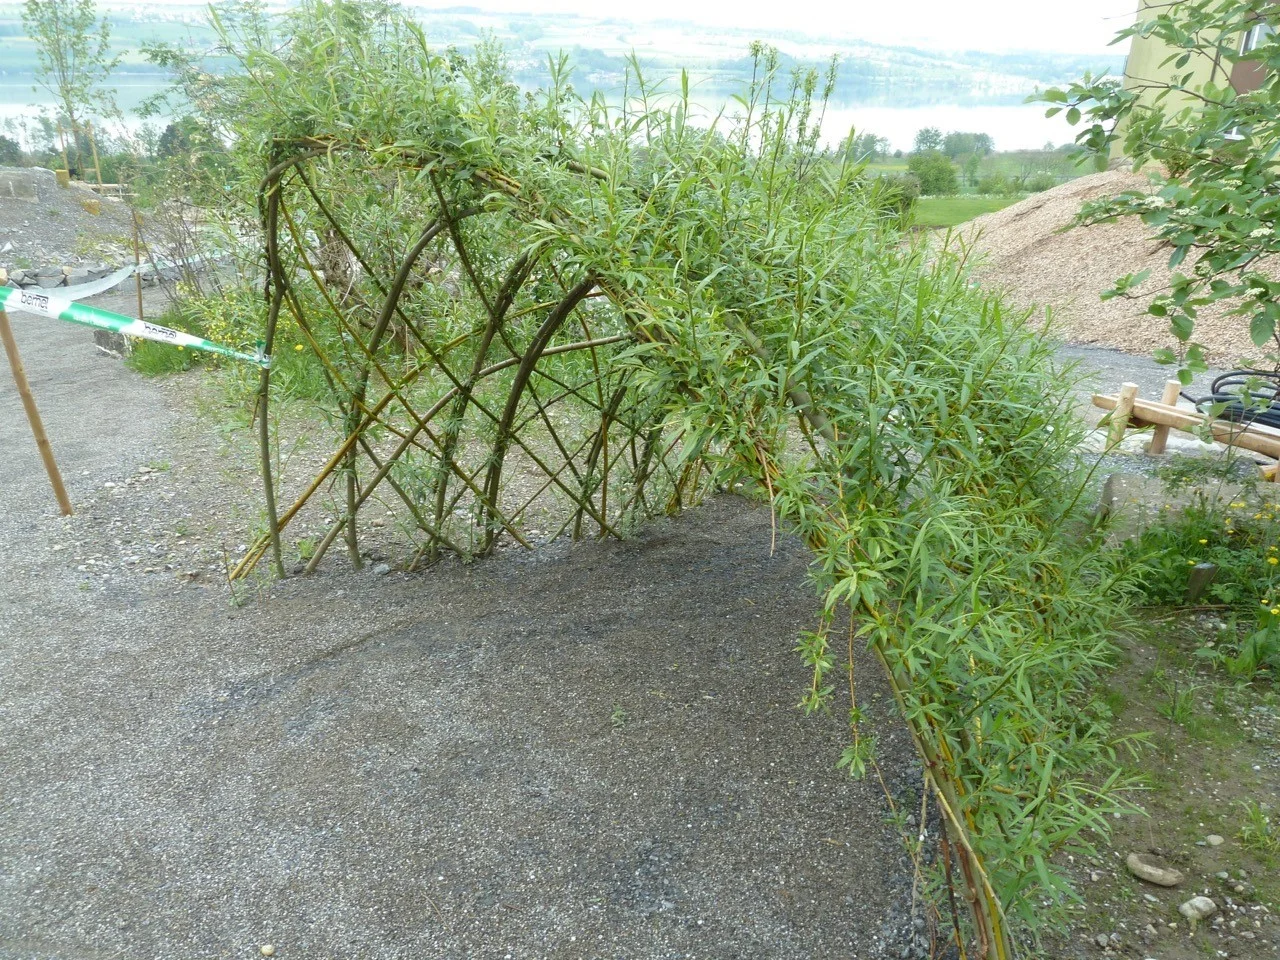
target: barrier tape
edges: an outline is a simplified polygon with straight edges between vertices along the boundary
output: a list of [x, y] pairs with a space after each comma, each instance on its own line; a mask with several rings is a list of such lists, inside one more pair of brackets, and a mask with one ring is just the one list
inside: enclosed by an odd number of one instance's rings
[[0, 287], [0, 308], [9, 311], [23, 311], [134, 337], [215, 354], [255, 364], [264, 368], [269, 367], [270, 358], [260, 354], [247, 354], [178, 330], [117, 314], [60, 297], [12, 287]]

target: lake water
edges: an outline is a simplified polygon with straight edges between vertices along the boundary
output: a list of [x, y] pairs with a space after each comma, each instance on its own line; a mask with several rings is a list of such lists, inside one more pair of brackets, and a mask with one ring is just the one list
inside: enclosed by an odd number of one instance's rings
[[[851, 126], [864, 133], [870, 132], [888, 139], [894, 149], [909, 150], [917, 131], [924, 127], [936, 127], [944, 131], [961, 131], [990, 134], [998, 150], [1039, 149], [1048, 141], [1059, 145], [1074, 139], [1074, 132], [1060, 116], [1046, 120], [1043, 107], [1030, 105], [982, 106], [940, 104], [905, 108], [852, 104], [833, 104], [828, 109], [824, 127], [824, 139], [833, 146], [846, 136]], [[28, 85], [0, 84], [0, 132], [6, 120], [31, 118], [33, 103], [47, 105], [47, 97], [32, 93]], [[153, 84], [120, 87], [120, 102], [127, 110], [159, 89]], [[126, 120], [126, 125], [135, 131], [142, 121], [132, 118]]]

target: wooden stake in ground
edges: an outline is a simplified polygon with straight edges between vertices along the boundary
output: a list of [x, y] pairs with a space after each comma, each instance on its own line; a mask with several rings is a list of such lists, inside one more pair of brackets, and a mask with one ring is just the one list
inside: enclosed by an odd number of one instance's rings
[[1135, 399], [1139, 388], [1137, 384], [1127, 382], [1122, 385], [1119, 395], [1119, 399], [1111, 418], [1108, 437], [1108, 447], [1115, 446], [1123, 440], [1125, 432], [1129, 425], [1133, 412]]
[[9, 361], [13, 377], [24, 406], [25, 411], [56, 497], [63, 515], [71, 515], [73, 510], [33, 397], [10, 325], [7, 313], [0, 308], [0, 337]]
[[97, 181], [101, 192], [103, 182], [96, 143], [91, 123], [86, 122], [86, 127], [91, 146]]
[[69, 182], [71, 173], [63, 130], [60, 120], [57, 125], [57, 132], [66, 174]]
[[144, 320], [142, 277], [140, 271], [140, 249], [138, 216], [135, 208], [131, 210], [133, 233], [133, 242], [135, 258], [135, 283], [138, 312], [138, 320]]
[[[1159, 455], [1165, 452], [1167, 442], [1171, 429], [1170, 425], [1158, 425], [1154, 431], [1148, 449], [1149, 455]], [[1160, 402], [1165, 405], [1176, 406], [1181, 390], [1181, 383], [1176, 380], [1168, 380], [1166, 384]]]

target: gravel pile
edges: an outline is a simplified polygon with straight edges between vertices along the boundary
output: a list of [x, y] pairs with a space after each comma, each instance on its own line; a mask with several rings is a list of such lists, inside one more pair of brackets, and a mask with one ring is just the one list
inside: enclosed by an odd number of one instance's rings
[[128, 208], [119, 199], [100, 197], [86, 186], [74, 182], [68, 187], [57, 187], [55, 172], [42, 168], [0, 167], [0, 266], [11, 270], [55, 265], [78, 266], [132, 262], [132, 226]]
[[[1169, 249], [1152, 241], [1150, 230], [1138, 218], [1067, 230], [1084, 202], [1133, 190], [1152, 191], [1147, 176], [1124, 171], [1110, 171], [1080, 178], [973, 221], [967, 233], [981, 259], [976, 273], [983, 282], [1006, 289], [1013, 302], [1025, 308], [1052, 308], [1056, 333], [1071, 343], [1106, 346], [1143, 355], [1175, 343], [1166, 322], [1145, 313], [1148, 303], [1170, 282]], [[1226, 315], [1230, 308], [1224, 305], [1201, 313], [1194, 338], [1207, 348], [1211, 364], [1230, 368], [1243, 358], [1260, 355], [1249, 339], [1247, 322]], [[1150, 268], [1151, 276], [1137, 291], [1139, 299], [1100, 300], [1100, 294], [1119, 277]], [[1273, 264], [1269, 272], [1280, 278], [1280, 264]]]

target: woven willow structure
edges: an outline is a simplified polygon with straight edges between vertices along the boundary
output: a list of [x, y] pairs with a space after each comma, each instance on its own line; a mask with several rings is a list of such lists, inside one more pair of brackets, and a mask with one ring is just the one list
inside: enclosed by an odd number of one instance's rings
[[[373, 159], [360, 144], [315, 138], [280, 146], [259, 193], [267, 267], [265, 352], [274, 353], [282, 323], [290, 322], [319, 361], [342, 418], [344, 439], [299, 497], [283, 511], [277, 503], [269, 434], [272, 369], [262, 372], [257, 411], [269, 529], [232, 573], [243, 577], [270, 549], [278, 575], [284, 575], [280, 533], [328, 481], [345, 484], [345, 511], [328, 528], [305, 568], [311, 573], [341, 535], [356, 566], [360, 563], [359, 511], [384, 484], [398, 497], [429, 546], [414, 560], [488, 554], [504, 535], [525, 548], [533, 544], [527, 528], [536, 503], [540, 536], [613, 535], [653, 512], [673, 512], [698, 498], [707, 472], [701, 460], [677, 457], [682, 434], [660, 427], [664, 410], [637, 386], [623, 352], [642, 334], [628, 318], [628, 297], [618, 277], [577, 267], [568, 255], [536, 234], [537, 209], [516, 181], [494, 170], [476, 171], [460, 180], [444, 157], [399, 152], [388, 165], [386, 150]], [[342, 199], [368, 190], [398, 193], [394, 208], [417, 213], [407, 250], [394, 258], [362, 248]], [[570, 161], [563, 168], [588, 181], [607, 177], [603, 172]], [[356, 203], [353, 217], [368, 210]]]

